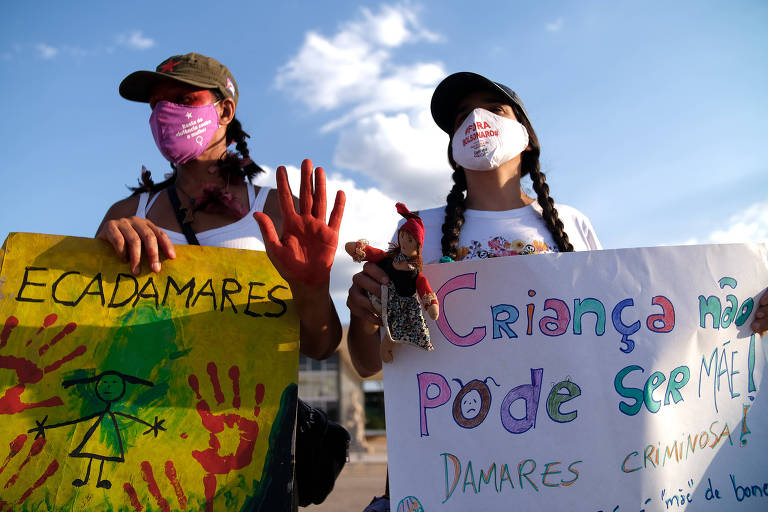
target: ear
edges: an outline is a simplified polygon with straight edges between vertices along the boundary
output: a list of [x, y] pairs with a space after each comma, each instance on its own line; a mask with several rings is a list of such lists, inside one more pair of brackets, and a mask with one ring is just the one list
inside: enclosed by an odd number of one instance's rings
[[219, 102], [219, 123], [223, 126], [227, 126], [232, 120], [235, 116], [236, 107], [233, 99], [228, 97]]

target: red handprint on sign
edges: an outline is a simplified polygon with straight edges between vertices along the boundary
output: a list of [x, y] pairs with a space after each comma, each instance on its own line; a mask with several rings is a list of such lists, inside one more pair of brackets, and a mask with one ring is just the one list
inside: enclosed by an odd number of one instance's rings
[[[14, 414], [31, 408], [44, 407], [50, 407], [62, 405], [62, 400], [56, 396], [37, 402], [31, 403], [23, 402], [21, 397], [27, 386], [41, 381], [44, 375], [57, 371], [64, 364], [86, 353], [86, 347], [82, 345], [77, 347], [64, 356], [46, 365], [43, 362], [46, 353], [76, 329], [77, 325], [73, 322], [66, 324], [45, 344], [44, 339], [44, 334], [48, 328], [54, 325], [58, 318], [56, 314], [46, 316], [41, 327], [22, 345], [20, 339], [17, 346], [8, 345], [8, 341], [19, 324], [19, 320], [13, 316], [8, 317], [0, 334], [0, 369], [12, 370], [16, 373], [17, 383], [7, 389], [0, 399], [0, 414]], [[1, 352], [7, 352], [12, 348], [15, 355], [6, 355]], [[22, 351], [26, 353], [21, 357]]]
[[[264, 398], [265, 388], [261, 383], [255, 386], [254, 397], [253, 420], [240, 415], [241, 402], [239, 380], [239, 366], [233, 365], [228, 372], [232, 385], [233, 393], [232, 406], [238, 413], [213, 414], [208, 402], [200, 395], [198, 377], [192, 373], [187, 380], [198, 400], [196, 407], [203, 425], [210, 433], [208, 450], [192, 451], [192, 455], [207, 473], [203, 479], [207, 511], [213, 511], [213, 501], [217, 488], [216, 475], [223, 475], [248, 466], [251, 462], [259, 428], [256, 419], [260, 412], [260, 406]], [[238, 429], [239, 441], [234, 453], [221, 454], [221, 444], [217, 436], [226, 429]], [[216, 363], [208, 362], [207, 369], [213, 390], [213, 396], [218, 406], [226, 401], [220, 383]]]
[[[42, 472], [32, 485], [22, 492], [18, 489], [20, 493], [18, 499], [10, 499], [6, 502], [4, 498], [9, 498], [8, 494], [13, 491], [19, 477], [26, 468], [27, 473], [41, 467], [43, 463], [33, 461], [42, 452], [46, 442], [45, 438], [39, 438], [32, 442], [26, 455], [15, 471], [0, 488], [0, 497], [0, 512], [6, 511], [5, 506], [10, 504], [9, 511], [14, 509], [14, 505], [21, 505], [31, 496], [34, 491], [42, 486], [48, 478], [55, 474], [59, 467], [58, 461], [54, 458]], [[30, 436], [26, 434], [20, 434], [9, 443], [9, 451], [0, 468], [1, 476], [16, 456], [20, 454], [24, 449]], [[28, 466], [32, 460], [33, 464]]]
[[[150, 462], [144, 460], [141, 464], [142, 479], [146, 482], [148, 491], [156, 502], [157, 506], [161, 512], [170, 512], [171, 506], [168, 500], [162, 495], [158, 484], [155, 478], [153, 468]], [[180, 510], [186, 510], [187, 504], [187, 498], [180, 484], [174, 464], [170, 460], [165, 462], [164, 471], [167, 478], [174, 490]], [[130, 482], [125, 482], [123, 488], [131, 505], [136, 512], [144, 510], [139, 498], [136, 490]]]

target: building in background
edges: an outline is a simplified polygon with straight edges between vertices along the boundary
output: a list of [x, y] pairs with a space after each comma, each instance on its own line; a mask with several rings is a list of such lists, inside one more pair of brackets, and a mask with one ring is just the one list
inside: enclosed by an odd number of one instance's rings
[[384, 413], [383, 384], [381, 373], [364, 380], [356, 372], [351, 362], [347, 347], [345, 328], [340, 348], [328, 359], [321, 361], [314, 360], [301, 355], [299, 365], [299, 397], [310, 405], [323, 409], [331, 420], [338, 422], [349, 431], [351, 438], [351, 452], [365, 452], [369, 450], [367, 439], [372, 436], [383, 436], [385, 432]]

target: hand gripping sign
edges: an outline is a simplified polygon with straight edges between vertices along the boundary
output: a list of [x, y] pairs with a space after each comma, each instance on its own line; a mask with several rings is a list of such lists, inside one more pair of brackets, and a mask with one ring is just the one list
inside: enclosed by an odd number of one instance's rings
[[615, 250], [488, 259], [426, 266], [424, 270], [437, 292], [441, 315], [430, 326], [435, 351], [427, 354], [404, 345], [384, 373], [391, 493], [394, 510], [507, 510], [511, 502], [519, 509], [598, 511], [709, 510], [764, 510], [768, 501], [768, 409], [762, 391], [766, 384], [766, 342], [749, 329], [768, 282], [768, 250], [765, 245], [724, 245]]
[[42, 235], [11, 234], [0, 254], [0, 433], [0, 511], [49, 509], [62, 510], [226, 510], [260, 506], [278, 510], [289, 507], [292, 476], [291, 448], [296, 406], [298, 327], [289, 290], [263, 253], [193, 246], [177, 248], [178, 259], [164, 263], [162, 273], [131, 275], [102, 241]]

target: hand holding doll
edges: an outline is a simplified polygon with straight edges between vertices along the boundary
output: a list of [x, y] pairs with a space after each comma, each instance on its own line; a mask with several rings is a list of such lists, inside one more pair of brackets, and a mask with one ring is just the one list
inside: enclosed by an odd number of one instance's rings
[[397, 242], [387, 252], [370, 246], [366, 240], [345, 243], [345, 249], [356, 262], [368, 261], [375, 263], [386, 272], [390, 280], [388, 284], [382, 286], [382, 297], [380, 303], [377, 296], [370, 296], [375, 306], [380, 304], [383, 323], [382, 329], [381, 358], [386, 363], [393, 361], [394, 343], [409, 343], [427, 350], [433, 350], [422, 309], [434, 320], [438, 318], [439, 310], [438, 302], [425, 276], [421, 273], [422, 267], [421, 250], [424, 240], [424, 226], [418, 215], [409, 211], [403, 203], [397, 203], [396, 209], [407, 221], [398, 229]]

